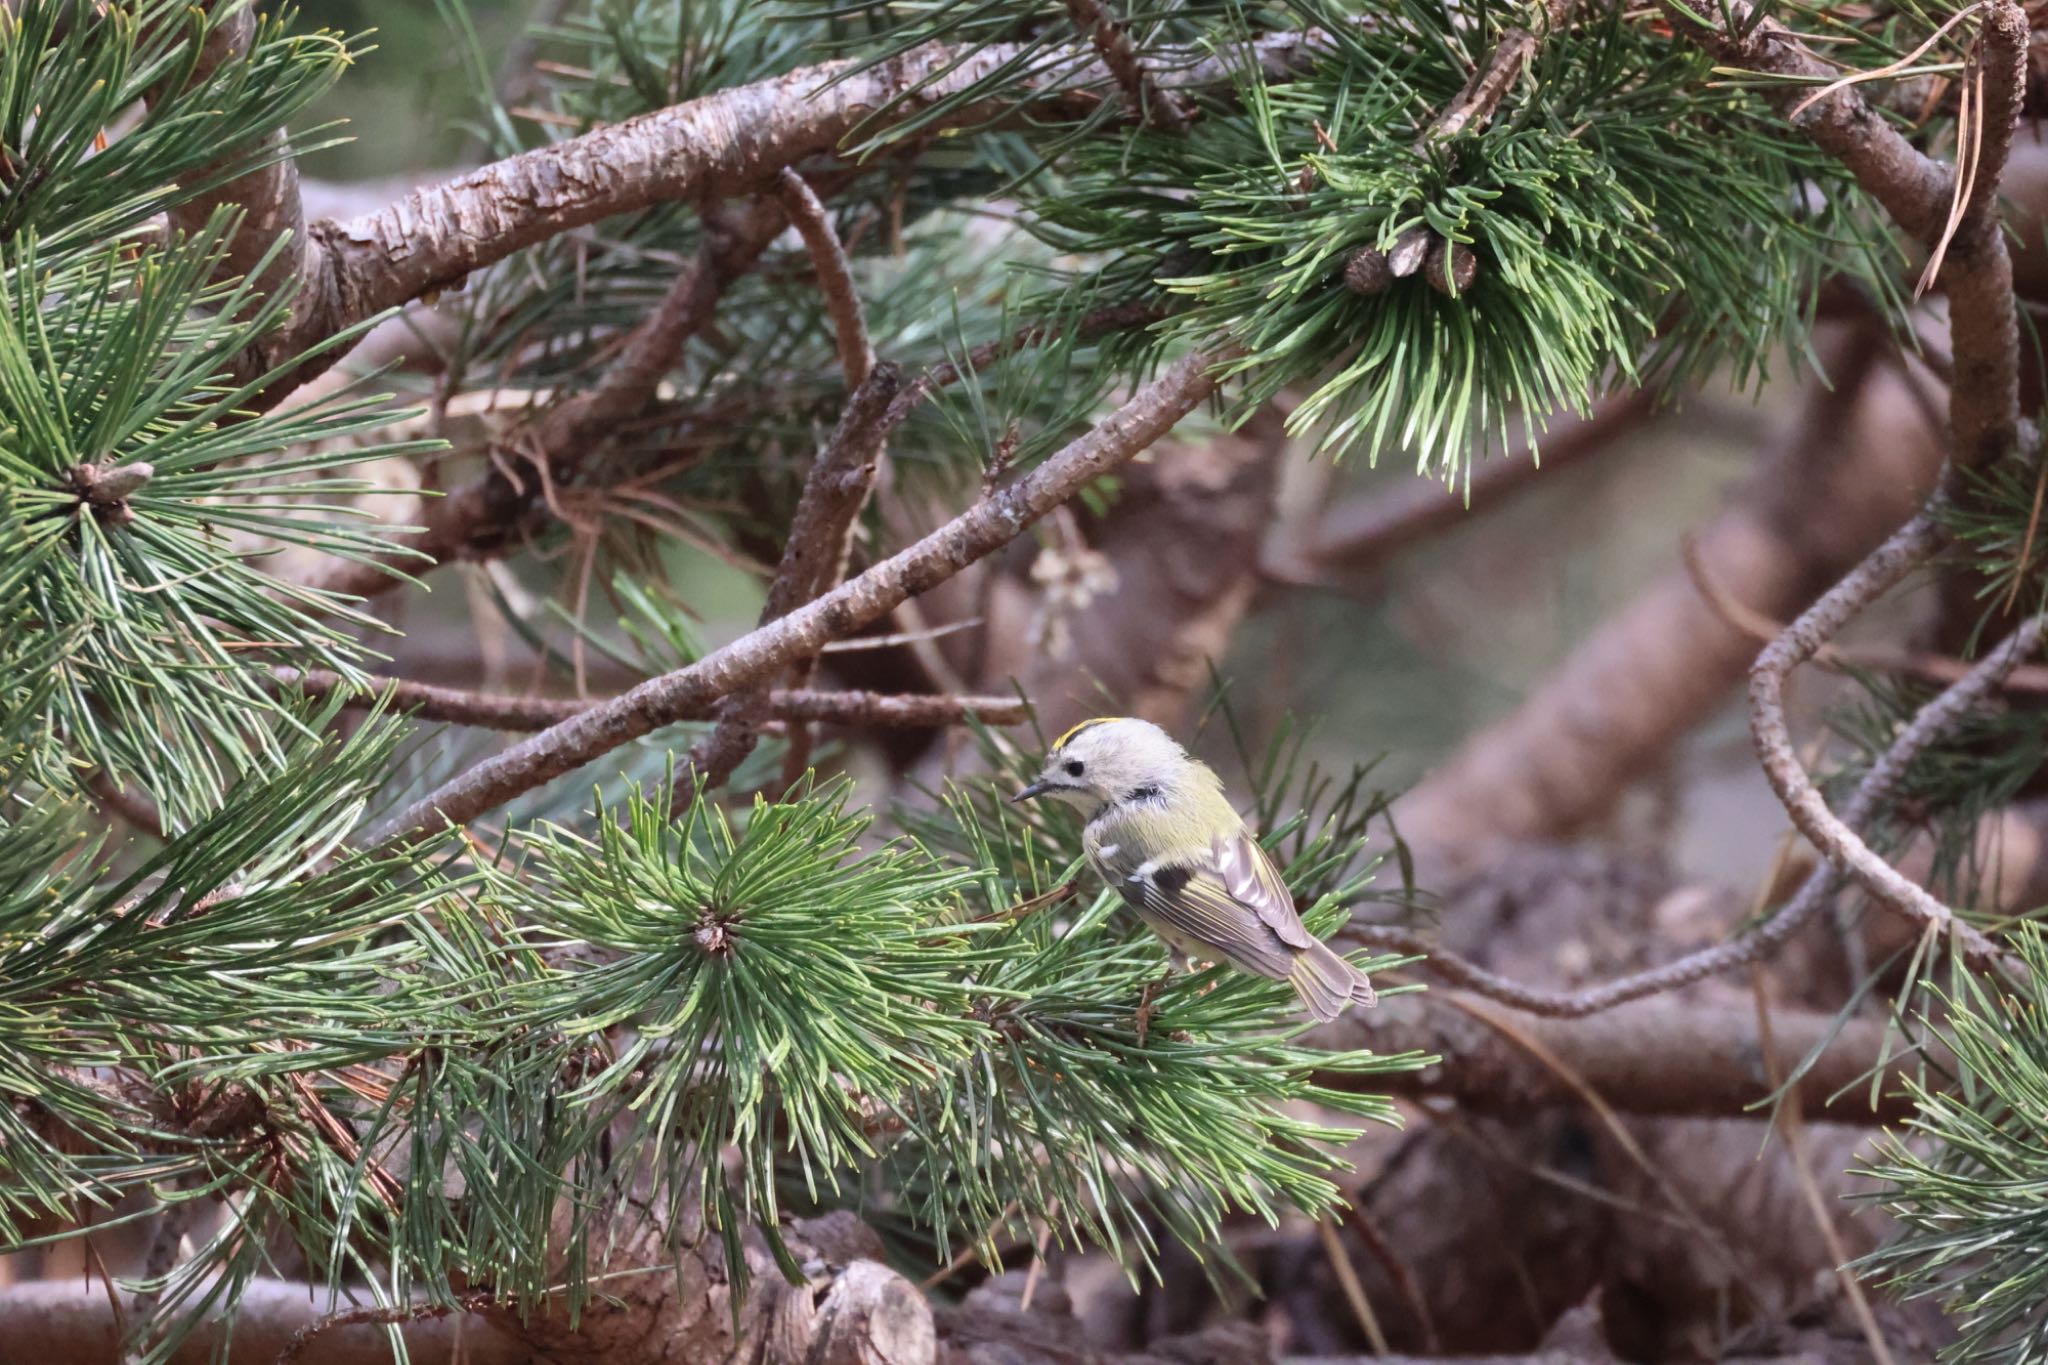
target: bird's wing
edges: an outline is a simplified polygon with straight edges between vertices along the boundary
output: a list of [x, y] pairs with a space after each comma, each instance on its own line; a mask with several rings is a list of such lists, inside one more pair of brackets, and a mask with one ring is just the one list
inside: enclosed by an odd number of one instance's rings
[[1286, 977], [1291, 971], [1295, 954], [1313, 942], [1295, 913], [1290, 896], [1275, 869], [1247, 831], [1218, 839], [1206, 853], [1190, 861], [1139, 868], [1118, 884], [1119, 892], [1141, 913], [1186, 938], [1207, 945], [1250, 971], [1273, 977]]
[[1261, 920], [1287, 945], [1304, 950], [1315, 942], [1296, 911], [1293, 897], [1268, 853], [1244, 827], [1234, 834], [1217, 840], [1213, 848], [1217, 873], [1234, 899], [1255, 911]]

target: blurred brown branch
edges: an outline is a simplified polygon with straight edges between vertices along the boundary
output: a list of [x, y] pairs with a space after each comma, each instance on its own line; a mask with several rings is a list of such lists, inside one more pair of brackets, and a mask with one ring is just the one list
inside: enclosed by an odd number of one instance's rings
[[[1471, 737], [1402, 799], [1396, 810], [1404, 836], [1428, 859], [1473, 862], [1513, 842], [1574, 834], [1606, 811], [1630, 781], [1659, 763], [1672, 744], [1725, 702], [1755, 656], [1755, 644], [1702, 599], [1685, 567], [1676, 564], [1591, 634], [1514, 711]], [[1789, 616], [1811, 600], [1909, 514], [1933, 482], [1941, 455], [1901, 380], [1877, 366], [1878, 342], [1855, 335], [1829, 352], [1833, 387], [1814, 389], [1800, 414], [1713, 520], [1694, 535], [1696, 557], [1728, 594], [1771, 616]]]
[[[1513, 1018], [1513, 1029], [1531, 1038], [1623, 1114], [1668, 1117], [1755, 1117], [1775, 1088], [1761, 1068], [1761, 1038], [1755, 1009], [1690, 1001], [1643, 1000], [1586, 1019]], [[1382, 1054], [1419, 1050], [1443, 1059], [1425, 1070], [1368, 1077], [1326, 1077], [1328, 1083], [1420, 1098], [1452, 1099], [1468, 1113], [1516, 1116], [1579, 1100], [1555, 1069], [1505, 1031], [1486, 1023], [1494, 1007], [1476, 994], [1435, 990], [1423, 994], [1385, 995], [1375, 1011], [1353, 1011], [1317, 1031], [1316, 1040], [1333, 1049], [1367, 1048]], [[1802, 1114], [1813, 1120], [1873, 1124], [1897, 1123], [1914, 1110], [1898, 1084], [1918, 1057], [1890, 1034], [1888, 1021], [1780, 1009], [1770, 1017], [1780, 1055], [1795, 1060], [1812, 1051], [1816, 1057], [1796, 1092]], [[1870, 1071], [1881, 1058], [1889, 1061], [1874, 1080]]]

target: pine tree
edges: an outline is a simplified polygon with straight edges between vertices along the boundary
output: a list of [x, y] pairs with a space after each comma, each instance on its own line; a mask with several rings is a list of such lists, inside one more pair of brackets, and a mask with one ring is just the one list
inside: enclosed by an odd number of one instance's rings
[[[1237, 428], [1286, 394], [1290, 434], [1327, 459], [1399, 459], [1456, 486], [1512, 432], [1638, 389], [1666, 395], [1803, 362], [1824, 287], [1903, 316], [1902, 238], [1931, 254], [1954, 313], [1954, 477], [1935, 505], [1771, 647], [1757, 673], [1765, 767], [1830, 864], [1771, 925], [1696, 962], [1578, 1001], [1463, 977], [1536, 1013], [1583, 1014], [1757, 957], [1848, 882], [1957, 946], [1946, 996], [1915, 977], [1898, 1010], [1947, 1034], [1978, 1086], [1914, 1079], [1933, 1155], [1907, 1145], [1881, 1174], [1920, 1235], [1893, 1255], [1915, 1282], [1964, 1299], [1966, 1358], [2036, 1360], [2047, 1316], [1997, 1245], [2043, 1164], [2025, 1131], [2040, 1023], [2010, 952], [1872, 853], [1929, 807], [1959, 828], [2038, 768], [2033, 720], [1976, 707], [2039, 638], [2038, 469], [2015, 391], [2021, 359], [1994, 195], [2015, 112], [2026, 25], [2014, 5], [1843, 19], [1823, 7], [1472, 8], [1412, 0], [1066, 0], [599, 0], [557, 8], [509, 100], [456, 0], [443, 5], [475, 81], [483, 167], [348, 223], [307, 223], [293, 159], [334, 134], [300, 125], [366, 43], [232, 0], [14, 0], [0, 13], [0, 887], [0, 1249], [80, 1235], [90, 1215], [147, 1221], [148, 1264], [121, 1289], [124, 1358], [160, 1362], [217, 1341], [277, 1278], [319, 1286], [322, 1330], [480, 1312], [538, 1349], [614, 1315], [655, 1314], [684, 1359], [762, 1351], [801, 1304], [806, 1344], [896, 1312], [930, 1336], [930, 1309], [890, 1272], [859, 1290], [829, 1232], [856, 1212], [904, 1268], [1036, 1241], [1107, 1247], [1143, 1276], [1177, 1240], [1226, 1275], [1225, 1217], [1334, 1214], [1343, 1145], [1425, 1058], [1310, 1046], [1280, 984], [1212, 968], [1151, 993], [1160, 950], [1081, 869], [1076, 822], [1004, 802], [1044, 744], [1011, 698], [825, 690], [817, 658], [1073, 503], [1115, 505], [1124, 465], [1179, 427]], [[1946, 692], [1873, 679], [1862, 763], [1809, 803], [1770, 690], [1853, 612], [1940, 552], [1994, 601], [1977, 674]], [[596, 703], [493, 698], [391, 678], [379, 597], [532, 551], [489, 583], [504, 618], [579, 686], [595, 660], [646, 681]], [[1241, 765], [1310, 926], [1328, 935], [1408, 869], [1365, 769], [1332, 779], [1285, 742]], [[879, 804], [813, 745], [816, 722], [970, 726], [980, 774]], [[1931, 35], [1976, 102], [1914, 126], [1873, 110], [1788, 32], [1826, 23], [1844, 70], [1901, 62]], [[759, 629], [714, 650], [670, 585], [681, 546], [757, 566], [769, 584]], [[338, 382], [338, 360], [420, 328], [435, 368]], [[371, 470], [406, 461], [440, 482], [411, 528]], [[1382, 971], [1428, 948], [1404, 931], [1358, 933], [1360, 965]]]

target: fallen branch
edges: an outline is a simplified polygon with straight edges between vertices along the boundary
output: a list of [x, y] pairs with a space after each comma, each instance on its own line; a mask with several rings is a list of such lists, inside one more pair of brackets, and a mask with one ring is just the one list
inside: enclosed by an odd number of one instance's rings
[[761, 679], [820, 648], [826, 641], [846, 636], [1003, 546], [1085, 486], [1150, 446], [1215, 392], [1217, 363], [1236, 354], [1226, 348], [1187, 354], [1100, 423], [1011, 485], [976, 505], [933, 533], [813, 602], [682, 669], [650, 681], [496, 755], [440, 787], [366, 835], [367, 847], [461, 823]]
[[[381, 702], [425, 720], [510, 732], [539, 732], [584, 714], [610, 699], [523, 697], [484, 694], [398, 679], [372, 679], [368, 689], [355, 687], [334, 672], [280, 667], [272, 671], [277, 684], [317, 700], [342, 692], [351, 708], [366, 709]], [[990, 725], [1019, 725], [1029, 718], [1029, 704], [1015, 697], [819, 691], [804, 689], [776, 689], [765, 696], [764, 720], [817, 722], [856, 728], [926, 728], [958, 724], [974, 719]], [[708, 706], [701, 714], [677, 717], [681, 720], [711, 719]]]
[[[1775, 1087], [1761, 1065], [1761, 1036], [1754, 1008], [1673, 1001], [1637, 1001], [1587, 1019], [1516, 1018], [1513, 1026], [1585, 1082], [1618, 1112], [1636, 1116], [1757, 1118]], [[1329, 1084], [1421, 1098], [1450, 1099], [1468, 1112], [1521, 1119], [1544, 1108], [1578, 1103], [1577, 1092], [1549, 1065], [1486, 1020], [1487, 1007], [1476, 993], [1387, 994], [1375, 1011], [1352, 1011], [1316, 1031], [1315, 1040], [1337, 1050], [1365, 1048], [1385, 1055], [1416, 1050], [1442, 1059], [1420, 1070], [1367, 1077], [1324, 1077]], [[1879, 1124], [1901, 1121], [1914, 1110], [1899, 1084], [1918, 1055], [1893, 1056], [1899, 1046], [1885, 1019], [1862, 1017], [1845, 1020], [1821, 1012], [1777, 1010], [1769, 1021], [1781, 1056], [1797, 1059], [1813, 1051], [1816, 1061], [1803, 1075], [1797, 1098], [1803, 1115], [1819, 1121]], [[1869, 1072], [1876, 1060], [1889, 1057], [1884, 1074], [1873, 1095]]]

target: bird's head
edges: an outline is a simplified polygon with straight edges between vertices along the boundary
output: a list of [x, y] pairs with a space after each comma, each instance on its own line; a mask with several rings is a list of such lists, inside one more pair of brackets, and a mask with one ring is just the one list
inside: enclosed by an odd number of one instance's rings
[[1088, 720], [1067, 731], [1053, 744], [1037, 777], [1012, 798], [1015, 802], [1048, 795], [1090, 808], [1161, 794], [1178, 786], [1192, 763], [1184, 748], [1159, 727], [1142, 719], [1114, 717]]

